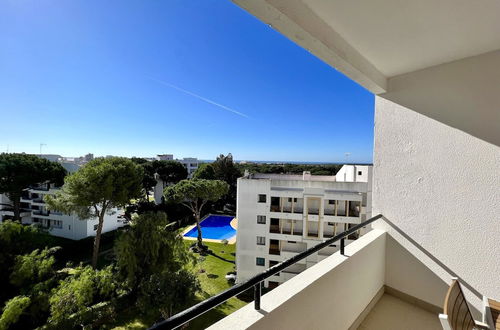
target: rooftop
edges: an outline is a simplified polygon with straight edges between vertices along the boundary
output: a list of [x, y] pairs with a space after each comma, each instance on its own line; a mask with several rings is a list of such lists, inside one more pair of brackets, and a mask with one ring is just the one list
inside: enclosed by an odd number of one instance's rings
[[302, 175], [282, 174], [267, 174], [259, 173], [249, 174], [243, 178], [246, 178], [244, 179], [270, 180], [293, 181], [321, 181], [332, 182], [336, 181], [336, 176], [328, 176], [312, 175], [308, 172], [304, 172]]

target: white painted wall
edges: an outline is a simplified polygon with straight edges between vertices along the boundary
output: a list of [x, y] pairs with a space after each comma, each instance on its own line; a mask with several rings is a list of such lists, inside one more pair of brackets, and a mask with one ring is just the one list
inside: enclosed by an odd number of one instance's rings
[[349, 182], [368, 182], [370, 177], [371, 166], [365, 165], [343, 165], [341, 169], [335, 174], [336, 181]]
[[396, 241], [392, 236], [387, 235], [386, 242], [386, 260], [385, 283], [388, 286], [410, 295], [435, 306], [443, 306], [444, 301], [449, 285], [450, 284], [440, 278], [413, 255]]
[[384, 285], [385, 275], [386, 232], [374, 230], [345, 247], [348, 258], [336, 253], [292, 278], [261, 298], [261, 311], [256, 311], [252, 302], [208, 328], [211, 330], [220, 329], [331, 329], [346, 329], [351, 325]]
[[[494, 145], [380, 97], [376, 97], [373, 196], [373, 214], [381, 213], [424, 248], [481, 293], [495, 299], [500, 300], [500, 286], [498, 281], [500, 272], [500, 224], [500, 148]], [[450, 276], [383, 222], [374, 223], [374, 228], [385, 228], [403, 246], [449, 284]], [[402, 285], [399, 290], [414, 294], [412, 287]], [[466, 293], [478, 309], [481, 302]]]

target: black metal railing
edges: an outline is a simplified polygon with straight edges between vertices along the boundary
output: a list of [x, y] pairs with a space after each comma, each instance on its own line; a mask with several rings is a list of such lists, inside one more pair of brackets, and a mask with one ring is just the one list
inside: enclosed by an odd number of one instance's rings
[[346, 237], [375, 221], [384, 217], [380, 214], [356, 225], [345, 231], [319, 244], [284, 261], [273, 266], [243, 283], [238, 284], [187, 309], [179, 313], [174, 315], [168, 319], [160, 322], [153, 325], [150, 329], [174, 329], [181, 326], [186, 323], [221, 304], [233, 297], [253, 287], [254, 289], [254, 306], [256, 310], [260, 310], [260, 303], [262, 282], [277, 273], [318, 251], [340, 240], [340, 253], [344, 256], [345, 246], [345, 241]]

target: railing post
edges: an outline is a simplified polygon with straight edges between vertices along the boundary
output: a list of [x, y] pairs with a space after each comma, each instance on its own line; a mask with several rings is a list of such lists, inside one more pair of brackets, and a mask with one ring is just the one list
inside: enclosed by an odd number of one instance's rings
[[254, 306], [255, 310], [260, 310], [261, 289], [261, 283], [263, 282], [260, 282], [254, 286]]
[[344, 255], [345, 249], [345, 238], [342, 238], [340, 241], [340, 254], [343, 255]]

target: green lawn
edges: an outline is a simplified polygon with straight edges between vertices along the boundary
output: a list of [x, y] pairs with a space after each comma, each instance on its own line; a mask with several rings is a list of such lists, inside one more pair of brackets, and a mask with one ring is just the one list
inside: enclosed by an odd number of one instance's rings
[[[236, 245], [224, 245], [220, 243], [211, 243], [207, 242], [206, 244], [213, 253], [221, 258], [210, 255], [198, 258], [198, 262], [194, 270], [198, 273], [198, 277], [201, 285], [202, 291], [198, 296], [198, 300], [201, 301], [226, 289], [232, 286], [225, 278], [226, 273], [236, 270], [234, 262]], [[203, 329], [221, 319], [227, 315], [244, 306], [247, 303], [237, 298], [231, 298], [231, 299], [192, 321], [187, 329]], [[193, 241], [186, 241], [186, 245], [190, 245]], [[204, 272], [200, 273], [203, 268]], [[219, 259], [222, 258], [227, 260]]]
[[[198, 261], [193, 270], [197, 275], [201, 285], [201, 289], [192, 305], [193, 305], [232, 286], [225, 278], [227, 272], [233, 271], [235, 266], [234, 262], [235, 245], [225, 245], [218, 243], [205, 243], [216, 256], [209, 255], [202, 257], [196, 254]], [[245, 305], [245, 302], [236, 298], [231, 299], [190, 322], [188, 329], [195, 330], [205, 328]], [[134, 308], [128, 310], [120, 314], [112, 329], [144, 329], [152, 325], [159, 316], [153, 312], [151, 315], [143, 315]], [[185, 240], [186, 247], [190, 245], [195, 241]]]

